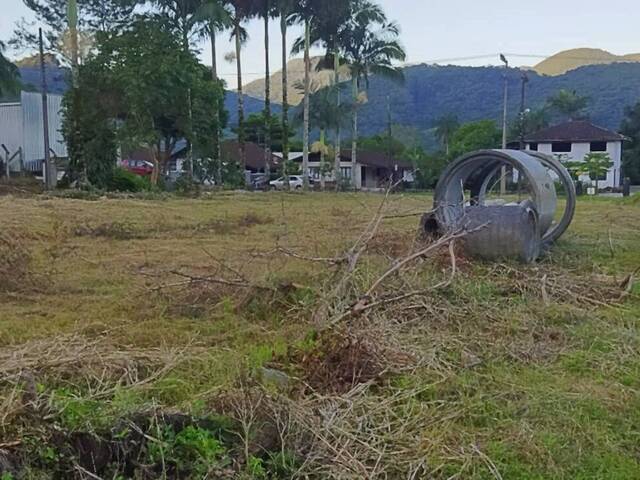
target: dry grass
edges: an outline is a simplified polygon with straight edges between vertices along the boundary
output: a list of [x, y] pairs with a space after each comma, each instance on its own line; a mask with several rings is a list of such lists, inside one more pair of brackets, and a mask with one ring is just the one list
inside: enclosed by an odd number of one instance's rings
[[[224, 194], [204, 200], [170, 199], [166, 201], [114, 200], [11, 199], [11, 208], [0, 208], [0, 221], [14, 240], [9, 258], [25, 258], [25, 275], [47, 278], [47, 289], [27, 289], [0, 302], [0, 371], [6, 439], [0, 439], [0, 452], [22, 450], [8, 445], [29, 435], [34, 423], [23, 414], [30, 397], [48, 405], [47, 415], [62, 431], [87, 431], [103, 417], [112, 421], [135, 410], [184, 411], [196, 417], [222, 413], [233, 420], [230, 461], [223, 474], [245, 479], [254, 459], [294, 458], [284, 478], [600, 478], [632, 478], [639, 466], [633, 445], [637, 435], [640, 358], [639, 309], [634, 271], [640, 264], [640, 214], [637, 207], [598, 199], [580, 203], [575, 225], [559, 245], [535, 266], [484, 264], [462, 257], [453, 238], [426, 245], [416, 241], [417, 212], [430, 206], [428, 196], [391, 196], [385, 203], [379, 195]], [[265, 365], [289, 379], [282, 386], [260, 385], [252, 375]], [[157, 439], [144, 424], [143, 433]]]

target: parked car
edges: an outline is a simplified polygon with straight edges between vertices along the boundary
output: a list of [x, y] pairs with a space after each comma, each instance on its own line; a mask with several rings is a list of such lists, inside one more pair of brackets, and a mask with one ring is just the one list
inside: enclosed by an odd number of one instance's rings
[[148, 176], [152, 174], [153, 170], [153, 165], [151, 162], [143, 160], [126, 159], [121, 161], [121, 167], [137, 175], [144, 176]]
[[[296, 176], [289, 176], [289, 186], [291, 190], [298, 190], [302, 189], [304, 185], [304, 181], [302, 176]], [[272, 189], [281, 190], [285, 188], [284, 176], [274, 180], [269, 183]], [[309, 181], [311, 182], [311, 178]]]

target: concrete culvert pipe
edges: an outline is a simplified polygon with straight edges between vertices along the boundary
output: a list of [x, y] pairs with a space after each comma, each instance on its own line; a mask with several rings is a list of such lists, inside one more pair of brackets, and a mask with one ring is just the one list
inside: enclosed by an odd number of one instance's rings
[[[469, 254], [488, 259], [511, 257], [527, 262], [535, 260], [544, 246], [555, 241], [565, 232], [572, 220], [575, 209], [575, 190], [570, 175], [558, 160], [536, 152], [509, 150], [481, 150], [464, 156], [451, 163], [442, 174], [435, 191], [434, 210], [422, 219], [421, 230], [423, 235], [431, 237], [462, 229], [471, 230], [464, 243]], [[530, 198], [525, 201], [510, 205], [496, 206], [487, 205], [487, 191], [491, 181], [504, 165], [517, 172], [525, 181]], [[554, 181], [558, 178], [567, 196], [566, 207], [559, 222], [555, 222], [555, 218], [558, 200]], [[465, 199], [465, 190], [470, 192], [470, 198]]]

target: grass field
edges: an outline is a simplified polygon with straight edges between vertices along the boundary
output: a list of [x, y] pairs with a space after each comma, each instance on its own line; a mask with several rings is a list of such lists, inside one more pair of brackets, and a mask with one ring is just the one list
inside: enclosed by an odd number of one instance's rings
[[[581, 200], [570, 232], [535, 265], [483, 263], [467, 259], [455, 247], [455, 275], [446, 246], [408, 264], [363, 296], [389, 266], [423, 247], [415, 238], [420, 213], [430, 207], [431, 197], [417, 194], [392, 195], [383, 206], [380, 227], [362, 244], [362, 256], [350, 272], [343, 259], [375, 218], [384, 197], [373, 194], [229, 194], [196, 199], [100, 199], [93, 201], [33, 196], [0, 198], [0, 478], [256, 478], [409, 478], [640, 479], [640, 290], [633, 275], [640, 266], [640, 203], [602, 198]], [[363, 313], [351, 314], [364, 301]]]

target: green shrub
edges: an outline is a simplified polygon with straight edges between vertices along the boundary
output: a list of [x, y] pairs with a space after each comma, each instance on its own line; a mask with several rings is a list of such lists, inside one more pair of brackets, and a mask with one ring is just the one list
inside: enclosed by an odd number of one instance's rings
[[122, 168], [118, 167], [113, 171], [113, 173], [107, 184], [108, 190], [112, 191], [131, 192], [137, 192], [149, 190], [151, 187], [149, 179], [137, 175]]

